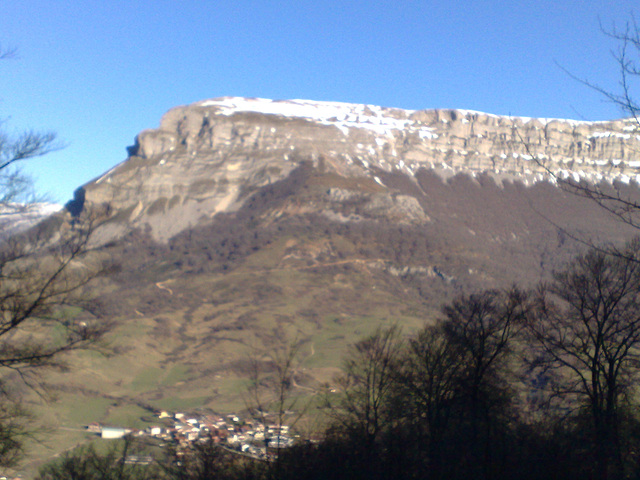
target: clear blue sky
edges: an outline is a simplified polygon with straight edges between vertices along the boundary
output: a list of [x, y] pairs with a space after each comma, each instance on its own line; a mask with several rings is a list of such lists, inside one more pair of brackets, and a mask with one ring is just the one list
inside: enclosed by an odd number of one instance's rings
[[620, 111], [593, 92], [568, 77], [557, 64], [582, 77], [613, 90], [617, 87], [618, 71], [609, 51], [616, 46], [601, 33], [599, 25], [623, 24], [638, 5], [637, 0], [312, 0], [271, 1], [263, 0], [0, 0], [0, 43], [19, 49], [19, 59], [0, 62], [0, 116], [10, 132], [30, 127], [56, 130], [68, 146], [63, 150], [31, 162], [28, 168], [37, 178], [37, 187], [62, 203], [71, 197], [73, 190], [126, 158], [126, 149], [140, 130], [157, 127], [162, 114], [172, 107], [218, 96], [247, 96], [280, 99], [298, 98], [371, 104], [412, 109], [463, 108], [498, 114], [600, 120], [620, 117]]

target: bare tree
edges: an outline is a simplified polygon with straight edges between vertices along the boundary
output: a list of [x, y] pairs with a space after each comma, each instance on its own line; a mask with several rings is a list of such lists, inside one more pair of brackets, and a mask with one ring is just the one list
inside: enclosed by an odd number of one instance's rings
[[[105, 210], [99, 213], [85, 213], [72, 221], [69, 214], [63, 212], [22, 233], [0, 231], [0, 402], [3, 412], [14, 411], [12, 416], [0, 415], [0, 465], [5, 466], [16, 462], [22, 447], [22, 438], [27, 432], [12, 398], [9, 380], [16, 376], [32, 387], [37, 388], [38, 373], [43, 367], [60, 366], [64, 363], [62, 353], [96, 344], [108, 326], [99, 318], [98, 303], [87, 295], [88, 284], [104, 271], [104, 264], [89, 247], [89, 240]], [[29, 131], [13, 136], [0, 129], [0, 215], [6, 207], [33, 198], [30, 194], [33, 190], [31, 180], [17, 168], [21, 162], [46, 154], [60, 146], [54, 133]], [[10, 58], [15, 54], [14, 50], [0, 48], [0, 59]]]
[[362, 448], [365, 464], [371, 467], [376, 445], [380, 441], [385, 429], [392, 425], [396, 413], [392, 405], [397, 393], [396, 376], [398, 372], [402, 344], [400, 340], [400, 329], [396, 325], [386, 329], [379, 328], [371, 335], [353, 345], [344, 363], [344, 374], [337, 380], [343, 392], [337, 403], [329, 401], [327, 405], [338, 424], [338, 429], [348, 435], [358, 447]]
[[17, 135], [11, 135], [4, 129], [0, 129], [0, 206], [6, 207], [10, 205], [18, 206], [17, 203], [21, 203], [26, 207], [26, 202], [30, 202], [37, 198], [34, 191], [32, 179], [21, 170], [20, 166], [22, 162], [37, 157], [45, 155], [64, 146], [58, 140], [55, 132], [48, 131], [40, 132], [33, 130], [23, 132]]
[[468, 399], [479, 408], [483, 395], [483, 390], [491, 389], [495, 391], [498, 386], [495, 382], [499, 382], [504, 373], [506, 357], [512, 352], [515, 337], [524, 326], [529, 306], [527, 294], [515, 288], [507, 291], [490, 290], [467, 296], [461, 296], [442, 309], [445, 315], [443, 327], [447, 339], [458, 347], [465, 359], [466, 367], [465, 380]]
[[[7, 213], [7, 206], [12, 206], [9, 213], [19, 207], [26, 208], [28, 202], [38, 198], [35, 194], [31, 177], [23, 172], [20, 167], [24, 161], [45, 155], [63, 147], [55, 132], [30, 130], [15, 134], [10, 134], [6, 127], [6, 121], [0, 119], [0, 214]], [[0, 45], [0, 60], [12, 59], [17, 57], [17, 49]]]
[[475, 294], [461, 296], [443, 308], [444, 317], [442, 327], [446, 341], [454, 346], [463, 364], [456, 382], [457, 410], [463, 431], [460, 447], [462, 451], [461, 461], [468, 463], [464, 468], [481, 478], [494, 478], [500, 466], [497, 451], [512, 409], [513, 385], [516, 377], [511, 373], [514, 366], [513, 354], [518, 334], [524, 328], [529, 309], [528, 295], [514, 287], [507, 291], [490, 290]]
[[59, 223], [56, 238], [52, 239], [47, 223], [22, 234], [9, 237], [0, 246], [0, 367], [24, 373], [34, 368], [59, 364], [59, 354], [92, 343], [104, 332], [106, 325], [99, 319], [99, 302], [86, 295], [85, 289], [89, 282], [104, 272], [104, 264], [100, 259], [91, 257], [95, 253], [87, 246], [94, 229], [94, 222], [88, 219], [86, 224], [76, 224], [72, 227]]
[[510, 419], [509, 412], [512, 406], [515, 361], [516, 339], [525, 325], [530, 303], [528, 295], [515, 288], [505, 291], [491, 290], [469, 295], [462, 295], [443, 307], [443, 316], [436, 324], [427, 326], [409, 341], [402, 360], [397, 380], [410, 411], [403, 416], [416, 441], [425, 449], [413, 456], [424, 460], [420, 468], [427, 469], [434, 478], [453, 478], [464, 474], [479, 478], [493, 478], [499, 469], [497, 459], [501, 443], [499, 439]]
[[[274, 347], [266, 354], [256, 351], [248, 358], [249, 372], [248, 398], [244, 402], [254, 418], [260, 421], [265, 428], [265, 447], [272, 449], [274, 461], [268, 464], [267, 473], [270, 478], [279, 478], [281, 468], [280, 455], [283, 448], [290, 446], [287, 441], [287, 432], [294, 429], [297, 423], [306, 413], [310, 405], [310, 399], [295, 391], [296, 387], [295, 375], [299, 366], [299, 358], [301, 343], [295, 339], [292, 343]], [[269, 436], [268, 427], [270, 423], [275, 423], [275, 430], [273, 436]]]
[[444, 451], [450, 443], [446, 442], [445, 437], [449, 433], [452, 420], [456, 415], [456, 406], [460, 393], [460, 381], [466, 368], [465, 357], [459, 346], [449, 341], [444, 332], [442, 323], [432, 326], [427, 326], [420, 331], [416, 337], [409, 340], [399, 371], [398, 380], [409, 408], [408, 423], [417, 443], [424, 447], [426, 455], [416, 455], [417, 458], [425, 457], [426, 463], [422, 468], [428, 469], [434, 479], [446, 478], [444, 467], [448, 460]]
[[12, 410], [17, 414], [0, 418], [0, 465], [13, 464], [19, 457], [23, 441], [29, 430], [20, 419], [28, 420], [12, 402], [21, 402], [14, 394], [17, 381], [27, 385], [41, 396], [45, 393], [41, 388], [41, 376], [47, 367], [66, 367], [66, 353], [73, 350], [101, 347], [100, 340], [111, 324], [101, 317], [100, 303], [90, 291], [95, 280], [104, 273], [109, 265], [88, 245], [96, 224], [93, 219], [83, 218], [70, 225], [68, 215], [52, 218], [29, 230], [0, 240], [0, 403], [2, 410]]
[[[628, 121], [632, 131], [640, 132], [640, 105], [634, 92], [638, 87], [640, 79], [640, 29], [632, 13], [630, 18], [621, 28], [614, 23], [609, 29], [601, 25], [601, 32], [608, 38], [616, 42], [617, 47], [611, 52], [619, 73], [619, 80], [617, 89], [611, 89], [595, 83], [586, 78], [582, 78], [560, 66], [571, 78], [596, 92], [619, 109]], [[530, 157], [554, 179], [559, 186], [568, 192], [591, 200], [608, 212], [616, 219], [636, 229], [640, 229], [640, 196], [634, 191], [621, 185], [600, 183], [600, 184], [577, 180], [571, 177], [564, 178], [552, 171], [533, 151], [517, 130], [514, 131]], [[592, 247], [596, 245], [583, 238], [576, 238], [582, 242]]]
[[293, 342], [292, 344], [280, 347], [275, 347], [267, 354], [262, 354], [258, 351], [254, 351], [248, 360], [249, 372], [248, 398], [245, 402], [250, 411], [264, 423], [268, 423], [267, 412], [273, 410], [278, 429], [284, 424], [284, 419], [287, 411], [292, 411], [297, 405], [299, 398], [292, 393], [300, 346], [299, 342]]
[[627, 246], [620, 256], [611, 256], [596, 250], [592, 250], [574, 260], [566, 269], [555, 274], [553, 280], [540, 289], [534, 316], [528, 327], [540, 350], [540, 356], [547, 367], [557, 371], [557, 394], [580, 400], [589, 421], [597, 479], [622, 478], [623, 458], [623, 440], [620, 430], [623, 410], [632, 392], [634, 379], [638, 378], [640, 354], [640, 241], [635, 241]]

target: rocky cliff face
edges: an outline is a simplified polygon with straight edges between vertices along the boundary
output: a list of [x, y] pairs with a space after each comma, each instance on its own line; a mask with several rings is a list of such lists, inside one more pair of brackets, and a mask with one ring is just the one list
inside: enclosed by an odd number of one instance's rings
[[87, 201], [94, 203], [111, 202], [123, 221], [149, 224], [155, 237], [164, 240], [216, 213], [237, 211], [251, 190], [282, 180], [304, 162], [321, 171], [344, 178], [359, 179], [361, 186], [335, 184], [319, 201], [327, 216], [335, 212], [331, 204], [365, 193], [369, 212], [393, 212], [408, 222], [427, 222], [429, 217], [411, 192], [391, 188], [381, 178], [386, 175], [400, 175], [414, 181], [419, 169], [433, 170], [444, 177], [463, 171], [473, 175], [488, 174], [497, 179], [514, 179], [529, 184], [542, 180], [571, 177], [588, 181], [631, 182], [640, 178], [640, 133], [636, 121], [589, 122], [504, 117], [463, 110], [435, 110], [413, 111], [363, 105], [295, 100], [288, 101], [236, 98], [219, 98], [172, 109], [162, 119], [158, 129], [146, 130], [139, 134], [127, 160], [84, 187]]

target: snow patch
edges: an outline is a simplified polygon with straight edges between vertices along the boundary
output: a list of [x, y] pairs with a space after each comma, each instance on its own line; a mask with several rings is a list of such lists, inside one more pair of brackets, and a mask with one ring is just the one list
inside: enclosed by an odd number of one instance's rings
[[588, 137], [589, 138], [607, 138], [611, 137], [620, 138], [626, 140], [630, 139], [632, 135], [628, 134], [621, 134], [616, 132], [612, 132], [608, 131], [609, 132], [595, 132]]
[[39, 222], [39, 221], [60, 211], [65, 207], [61, 205], [50, 203], [42, 203], [26, 204], [10, 203], [8, 204], [0, 205], [0, 236], [10, 235], [25, 230]]
[[435, 138], [431, 128], [418, 125], [412, 120], [407, 117], [415, 111], [407, 110], [386, 108], [372, 105], [366, 105], [337, 102], [326, 102], [303, 100], [293, 100], [281, 101], [258, 98], [224, 97], [223, 98], [203, 101], [195, 104], [202, 107], [215, 107], [217, 115], [229, 116], [239, 112], [250, 112], [305, 119], [325, 125], [331, 125], [340, 129], [346, 135], [350, 134], [348, 129], [355, 128], [368, 130], [379, 135], [391, 136], [398, 131], [418, 132], [422, 138]]

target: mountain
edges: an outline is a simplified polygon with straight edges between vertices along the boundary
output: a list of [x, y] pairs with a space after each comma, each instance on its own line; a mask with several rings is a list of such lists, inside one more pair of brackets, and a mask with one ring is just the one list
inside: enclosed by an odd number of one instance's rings
[[153, 238], [163, 241], [215, 214], [239, 211], [252, 190], [284, 180], [303, 163], [324, 175], [357, 180], [362, 186], [328, 184], [325, 196], [319, 197], [326, 215], [347, 199], [366, 190], [369, 212], [390, 208], [410, 223], [423, 223], [428, 217], [428, 205], [421, 204], [420, 174], [429, 171], [446, 180], [459, 173], [492, 177], [499, 185], [504, 179], [530, 185], [554, 177], [628, 183], [640, 174], [640, 162], [636, 159], [640, 141], [635, 121], [585, 122], [498, 116], [463, 110], [436, 110], [414, 111], [344, 103], [233, 98], [221, 98], [172, 109], [163, 117], [158, 129], [144, 131], [139, 134], [127, 160], [85, 186], [82, 193], [90, 203], [109, 202], [120, 211], [123, 219], [135, 225], [150, 225]]
[[[109, 203], [111, 215], [95, 235], [101, 254], [115, 259], [120, 268], [94, 286], [109, 318], [117, 323], [109, 339], [113, 355], [108, 358], [94, 353], [73, 354], [71, 374], [57, 373], [49, 377], [50, 389], [58, 395], [53, 423], [65, 428], [95, 421], [124, 426], [141, 426], [148, 409], [188, 410], [207, 407], [222, 412], [243, 408], [250, 356], [268, 363], [278, 349], [295, 342], [300, 346], [295, 391], [307, 394], [323, 384], [331, 385], [349, 345], [382, 325], [400, 324], [407, 333], [436, 318], [441, 305], [460, 293], [478, 289], [534, 285], [583, 248], [585, 242], [621, 242], [636, 233], [589, 200], [559, 187], [558, 178], [574, 178], [599, 184], [626, 197], [638, 198], [640, 136], [633, 121], [585, 122], [504, 117], [463, 110], [411, 111], [373, 106], [299, 100], [281, 101], [222, 97], [172, 109], [162, 118], [159, 128], [140, 132], [125, 161], [78, 189], [67, 209], [73, 214]], [[67, 430], [59, 430], [57, 449], [79, 440]]]
[[4, 236], [11, 235], [25, 230], [46, 218], [62, 210], [64, 206], [50, 203], [36, 203], [30, 204], [11, 203], [0, 205], [0, 230]]

